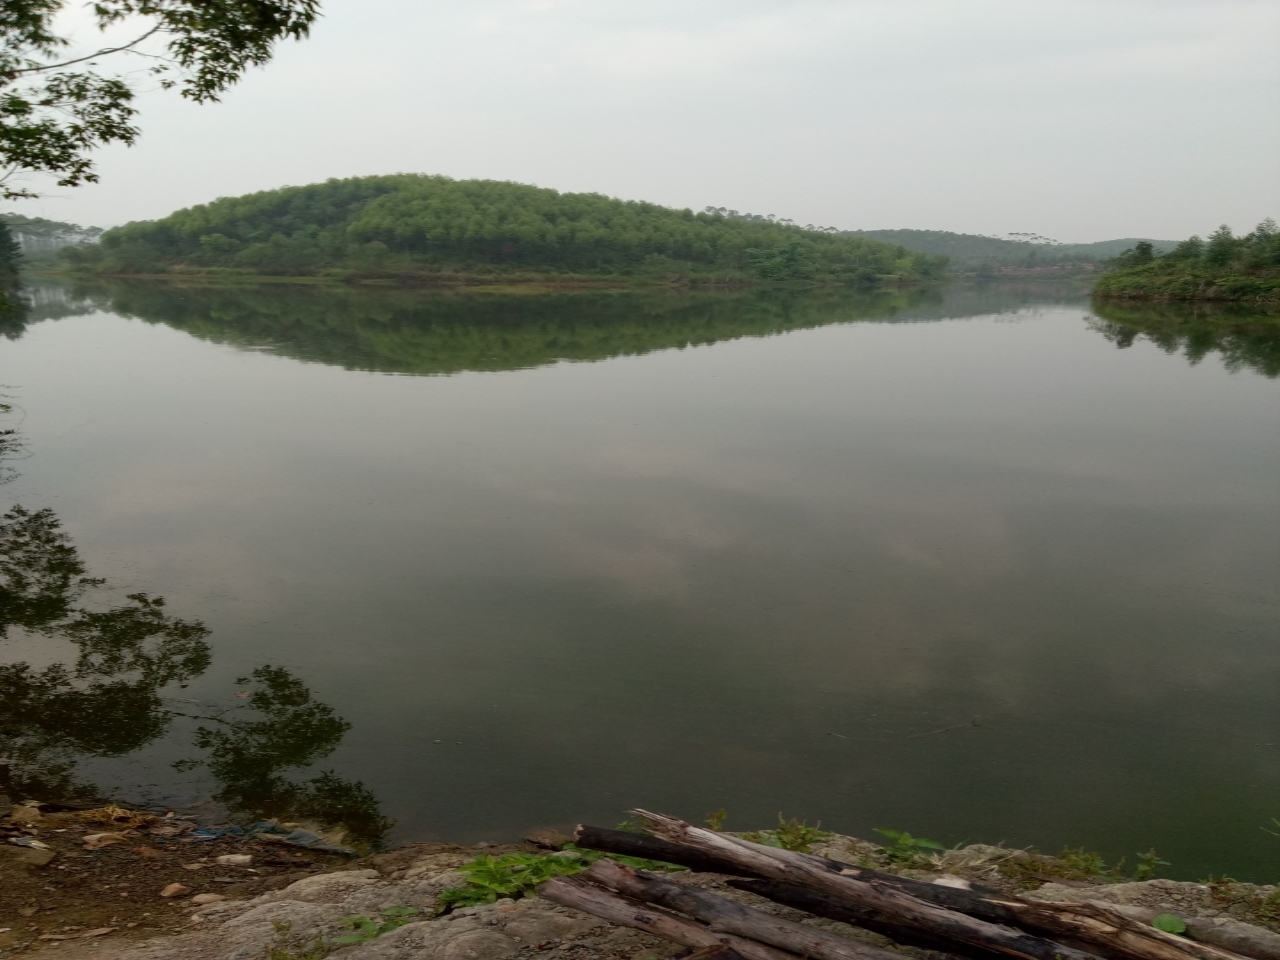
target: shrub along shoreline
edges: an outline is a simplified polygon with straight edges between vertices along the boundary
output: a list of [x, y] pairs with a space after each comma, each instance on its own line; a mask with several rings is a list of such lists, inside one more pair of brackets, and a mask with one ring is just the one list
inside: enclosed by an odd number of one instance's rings
[[1092, 293], [1099, 298], [1164, 301], [1213, 300], [1224, 301], [1280, 302], [1280, 230], [1274, 220], [1267, 219], [1246, 236], [1236, 237], [1224, 224], [1205, 241], [1197, 236], [1191, 237], [1166, 254], [1157, 256], [1150, 243], [1141, 242], [1112, 261], [1113, 270], [1099, 278]]

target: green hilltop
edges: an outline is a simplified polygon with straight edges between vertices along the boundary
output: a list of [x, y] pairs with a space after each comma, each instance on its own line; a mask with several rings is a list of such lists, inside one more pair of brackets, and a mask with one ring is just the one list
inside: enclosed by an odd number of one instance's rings
[[72, 266], [108, 274], [195, 272], [234, 272], [264, 275], [419, 279], [424, 281], [612, 279], [738, 283], [795, 281], [876, 286], [909, 285], [943, 275], [946, 261], [896, 245], [761, 218], [751, 219], [581, 193], [566, 193], [516, 183], [409, 174], [344, 179], [255, 193], [180, 210], [158, 221], [133, 223], [104, 232], [99, 243], [71, 248], [62, 255]]

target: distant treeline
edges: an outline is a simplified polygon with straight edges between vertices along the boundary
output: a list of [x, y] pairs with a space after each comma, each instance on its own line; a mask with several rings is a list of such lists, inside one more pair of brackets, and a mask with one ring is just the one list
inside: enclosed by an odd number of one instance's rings
[[15, 315], [20, 314], [24, 305], [20, 295], [19, 269], [23, 259], [21, 247], [3, 220], [0, 220], [0, 328], [12, 321]]
[[[1006, 238], [928, 230], [899, 229], [851, 231], [843, 235], [887, 242], [930, 255], [947, 257], [954, 267], [963, 272], [997, 272], [1000, 268], [1067, 267], [1074, 265], [1098, 263], [1112, 258], [1139, 242], [1135, 239], [1121, 239], [1082, 244], [1066, 244], [1033, 234], [1011, 234]], [[1144, 241], [1151, 243], [1156, 250], [1172, 250], [1176, 241]]]
[[56, 251], [67, 246], [96, 242], [103, 231], [99, 228], [11, 213], [0, 214], [0, 221], [19, 246], [25, 265], [42, 265], [56, 263]]
[[1113, 260], [1114, 270], [1100, 278], [1093, 290], [1098, 297], [1161, 300], [1201, 300], [1280, 301], [1280, 230], [1274, 220], [1268, 218], [1246, 236], [1236, 237], [1228, 226], [1223, 225], [1205, 240], [1195, 235], [1162, 256], [1147, 243], [1140, 243]]
[[602, 195], [566, 193], [514, 183], [407, 174], [335, 180], [223, 199], [176, 212], [159, 221], [134, 223], [106, 231], [97, 244], [68, 248], [61, 253], [72, 266], [112, 274], [211, 271], [349, 278], [494, 279], [621, 278], [722, 282], [791, 281], [842, 283], [870, 286], [917, 283], [944, 274], [946, 261], [903, 247], [775, 221], [611, 199]]

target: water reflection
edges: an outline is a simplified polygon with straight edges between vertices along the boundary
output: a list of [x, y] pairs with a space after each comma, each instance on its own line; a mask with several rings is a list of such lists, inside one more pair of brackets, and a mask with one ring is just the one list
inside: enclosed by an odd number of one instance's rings
[[52, 510], [30, 511], [16, 505], [0, 521], [0, 635], [10, 641], [44, 637], [69, 655], [40, 669], [25, 661], [0, 664], [0, 747], [9, 761], [7, 791], [22, 796], [89, 796], [97, 793], [95, 786], [77, 778], [75, 761], [82, 756], [116, 757], [136, 750], [165, 733], [171, 716], [160, 695], [161, 687], [188, 682], [211, 664], [204, 624], [172, 617], [164, 609], [164, 600], [141, 593], [130, 594], [126, 603], [93, 610], [83, 602], [105, 581], [86, 576], [86, 567]]
[[[171, 616], [162, 598], [134, 592], [121, 603], [111, 603], [105, 579], [90, 577], [78, 550], [51, 509], [31, 511], [16, 505], [0, 519], [0, 638], [18, 647], [17, 658], [0, 666], [0, 790], [12, 797], [89, 798], [103, 794], [99, 786], [83, 778], [77, 769], [86, 758], [122, 758], [172, 733], [175, 700], [163, 695], [203, 674], [211, 666], [210, 632], [202, 622]], [[199, 755], [175, 765], [182, 769], [205, 768], [219, 785], [212, 797], [235, 817], [311, 818], [327, 825], [344, 825], [357, 839], [376, 844], [392, 825], [379, 813], [377, 800], [363, 785], [326, 772], [300, 783], [284, 773], [307, 768], [334, 751], [351, 726], [287, 670], [268, 664], [243, 679], [237, 707], [206, 705], [192, 743]]]
[[174, 766], [183, 771], [203, 766], [222, 784], [214, 799], [243, 819], [300, 817], [345, 826], [353, 835], [368, 840], [381, 840], [393, 824], [381, 814], [376, 797], [360, 783], [344, 779], [329, 770], [300, 783], [286, 777], [283, 771], [308, 768], [334, 751], [352, 726], [331, 708], [315, 699], [307, 686], [283, 668], [269, 665], [256, 668], [249, 677], [238, 678], [237, 684], [250, 688], [238, 694], [248, 702], [233, 714], [206, 717], [215, 726], [199, 726], [196, 732], [195, 745], [208, 753], [202, 760], [181, 761]]
[[351, 369], [421, 375], [532, 368], [562, 360], [589, 361], [779, 333], [851, 320], [890, 318], [910, 308], [940, 301], [937, 291], [891, 291], [878, 293], [761, 291], [632, 293], [591, 291], [566, 294], [483, 292], [458, 293], [323, 286], [188, 287], [152, 282], [78, 288], [71, 298], [91, 300], [115, 313], [173, 327], [203, 339]]
[[1228, 370], [1248, 369], [1272, 378], [1280, 377], [1280, 311], [1255, 305], [1231, 303], [1157, 303], [1097, 300], [1092, 307], [1098, 316], [1090, 325], [1122, 349], [1131, 347], [1141, 336], [1171, 354], [1182, 353], [1194, 366], [1211, 353], [1220, 353]]
[[1015, 311], [1033, 303], [1081, 301], [1077, 287], [1009, 284], [868, 293], [844, 290], [627, 291], [587, 291], [571, 293], [450, 292], [334, 286], [186, 286], [165, 282], [123, 282], [83, 285], [32, 292], [42, 305], [34, 319], [56, 316], [59, 309], [84, 312], [99, 309], [175, 328], [206, 340], [349, 369], [420, 375], [524, 369], [566, 360], [593, 361], [859, 321], [918, 321]]

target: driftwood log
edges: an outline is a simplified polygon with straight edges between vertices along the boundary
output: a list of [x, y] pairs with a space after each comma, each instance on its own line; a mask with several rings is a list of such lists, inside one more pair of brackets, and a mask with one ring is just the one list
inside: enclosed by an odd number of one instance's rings
[[694, 949], [728, 947], [745, 960], [794, 960], [793, 956], [764, 945], [730, 935], [714, 933], [705, 927], [648, 905], [631, 901], [574, 878], [555, 878], [539, 887], [539, 895], [544, 898], [620, 925], [630, 927]]
[[[994, 923], [1016, 924], [1019, 916], [1003, 901], [1013, 899], [1001, 891], [966, 882], [964, 886], [949, 886], [856, 866], [806, 854], [793, 854], [836, 873], [885, 885], [930, 903]], [[579, 824], [575, 831], [575, 844], [584, 848], [680, 865], [692, 870], [745, 878], [759, 877], [758, 873], [742, 867], [726, 857], [646, 835]]]
[[[1161, 932], [1139, 918], [1100, 902], [1056, 903], [1030, 900], [953, 877], [928, 882], [756, 843], [637, 809], [652, 836], [582, 825], [575, 831], [576, 844], [587, 849], [666, 862], [730, 877], [730, 886], [819, 917], [845, 922], [883, 935], [896, 942], [970, 960], [1244, 960], [1238, 953]], [[806, 924], [792, 922], [699, 888], [601, 859], [576, 878], [551, 880], [540, 889], [543, 896], [614, 922], [646, 931], [709, 954], [705, 960], [901, 960], [901, 956]]]
[[660, 906], [705, 923], [712, 931], [726, 933], [750, 939], [815, 960], [902, 960], [901, 956], [813, 927], [776, 917], [693, 886], [676, 883], [608, 861], [597, 861], [581, 876], [627, 898]]
[[[964, 945], [1029, 960], [1084, 960], [1089, 949], [1113, 960], [1240, 960], [1237, 954], [1170, 935], [1095, 903], [1046, 903], [1007, 898], [998, 902], [1012, 911], [1018, 925], [1032, 934], [940, 907], [885, 884], [831, 869], [808, 856], [751, 842], [638, 809], [636, 813], [656, 835], [673, 843], [722, 858], [762, 878], [800, 885], [872, 908], [889, 920], [939, 934]], [[1058, 943], [1042, 938], [1039, 933], [1058, 938]], [[1084, 950], [1062, 943], [1062, 939], [1081, 946]]]
[[955, 943], [940, 935], [916, 926], [903, 925], [887, 919], [877, 911], [849, 901], [793, 884], [764, 880], [730, 879], [728, 885], [783, 905], [821, 917], [858, 926], [889, 938], [899, 944], [952, 954], [975, 960], [1002, 960], [1003, 954]]

